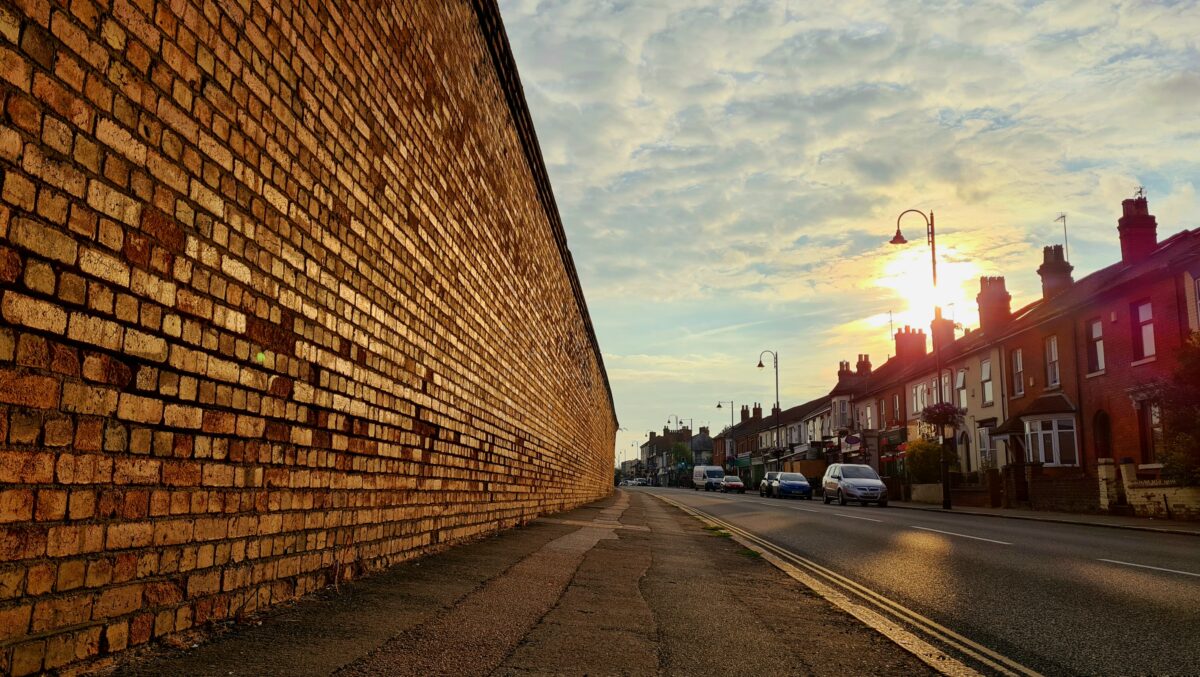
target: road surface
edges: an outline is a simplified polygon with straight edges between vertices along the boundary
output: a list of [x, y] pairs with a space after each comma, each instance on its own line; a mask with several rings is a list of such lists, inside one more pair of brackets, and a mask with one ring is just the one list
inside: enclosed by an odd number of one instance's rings
[[808, 501], [761, 498], [756, 494], [730, 495], [677, 489], [637, 488], [669, 499], [717, 519], [792, 554], [792, 561], [833, 581], [842, 575], [841, 590], [982, 672], [996, 674], [1200, 674], [1200, 537], [878, 507], [823, 505], [820, 499]]

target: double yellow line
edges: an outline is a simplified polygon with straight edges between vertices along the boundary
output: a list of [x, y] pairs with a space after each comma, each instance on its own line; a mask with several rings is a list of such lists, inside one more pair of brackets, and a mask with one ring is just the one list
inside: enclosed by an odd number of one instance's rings
[[[771, 562], [833, 603], [866, 623], [944, 674], [962, 677], [979, 673], [938, 650], [906, 630], [904, 626], [910, 627], [945, 647], [969, 657], [994, 674], [1010, 677], [1041, 677], [1039, 673], [968, 638], [852, 580], [703, 511], [682, 504], [672, 499], [656, 494], [658, 498], [696, 518], [713, 524], [729, 532], [744, 545], [761, 553]], [[891, 621], [880, 613], [896, 618], [900, 624]], [[854, 595], [852, 600], [843, 593]]]

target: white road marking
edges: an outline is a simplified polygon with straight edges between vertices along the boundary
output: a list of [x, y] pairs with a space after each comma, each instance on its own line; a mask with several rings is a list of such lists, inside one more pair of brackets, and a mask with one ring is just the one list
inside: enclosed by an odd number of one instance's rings
[[954, 532], [946, 531], [913, 525], [910, 525], [911, 528], [933, 532], [987, 542], [1005, 545], [1012, 545], [1012, 543], [1008, 542], [973, 536]]
[[882, 522], [882, 520], [872, 518], [857, 516], [841, 513], [836, 513], [832, 513], [832, 514], [848, 518], [876, 522]]
[[1200, 574], [1158, 567], [1127, 562], [1108, 559], [1099, 558], [1099, 561], [1153, 570], [1191, 576], [1196, 577], [1200, 577]]

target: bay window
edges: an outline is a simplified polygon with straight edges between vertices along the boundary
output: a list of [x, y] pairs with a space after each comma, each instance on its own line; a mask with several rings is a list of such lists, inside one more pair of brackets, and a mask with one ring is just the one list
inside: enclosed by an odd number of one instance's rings
[[1025, 421], [1025, 438], [1027, 451], [1032, 461], [1055, 466], [1073, 466], [1078, 465], [1076, 434], [1073, 418], [1047, 418], [1049, 419], [1029, 420]]

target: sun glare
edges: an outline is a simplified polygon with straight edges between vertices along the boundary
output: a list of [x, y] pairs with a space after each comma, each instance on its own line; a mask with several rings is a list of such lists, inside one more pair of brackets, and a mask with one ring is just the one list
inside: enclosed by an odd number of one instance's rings
[[907, 247], [895, 253], [885, 265], [876, 281], [876, 286], [892, 290], [900, 301], [900, 307], [893, 309], [892, 319], [897, 326], [910, 325], [927, 329], [933, 318], [933, 306], [941, 305], [944, 316], [954, 320], [969, 329], [977, 325], [978, 317], [975, 299], [982, 269], [969, 258], [956, 256], [953, 248], [946, 252], [946, 257], [939, 255], [938, 268], [939, 284], [935, 291], [931, 277], [929, 250], [925, 247]]

